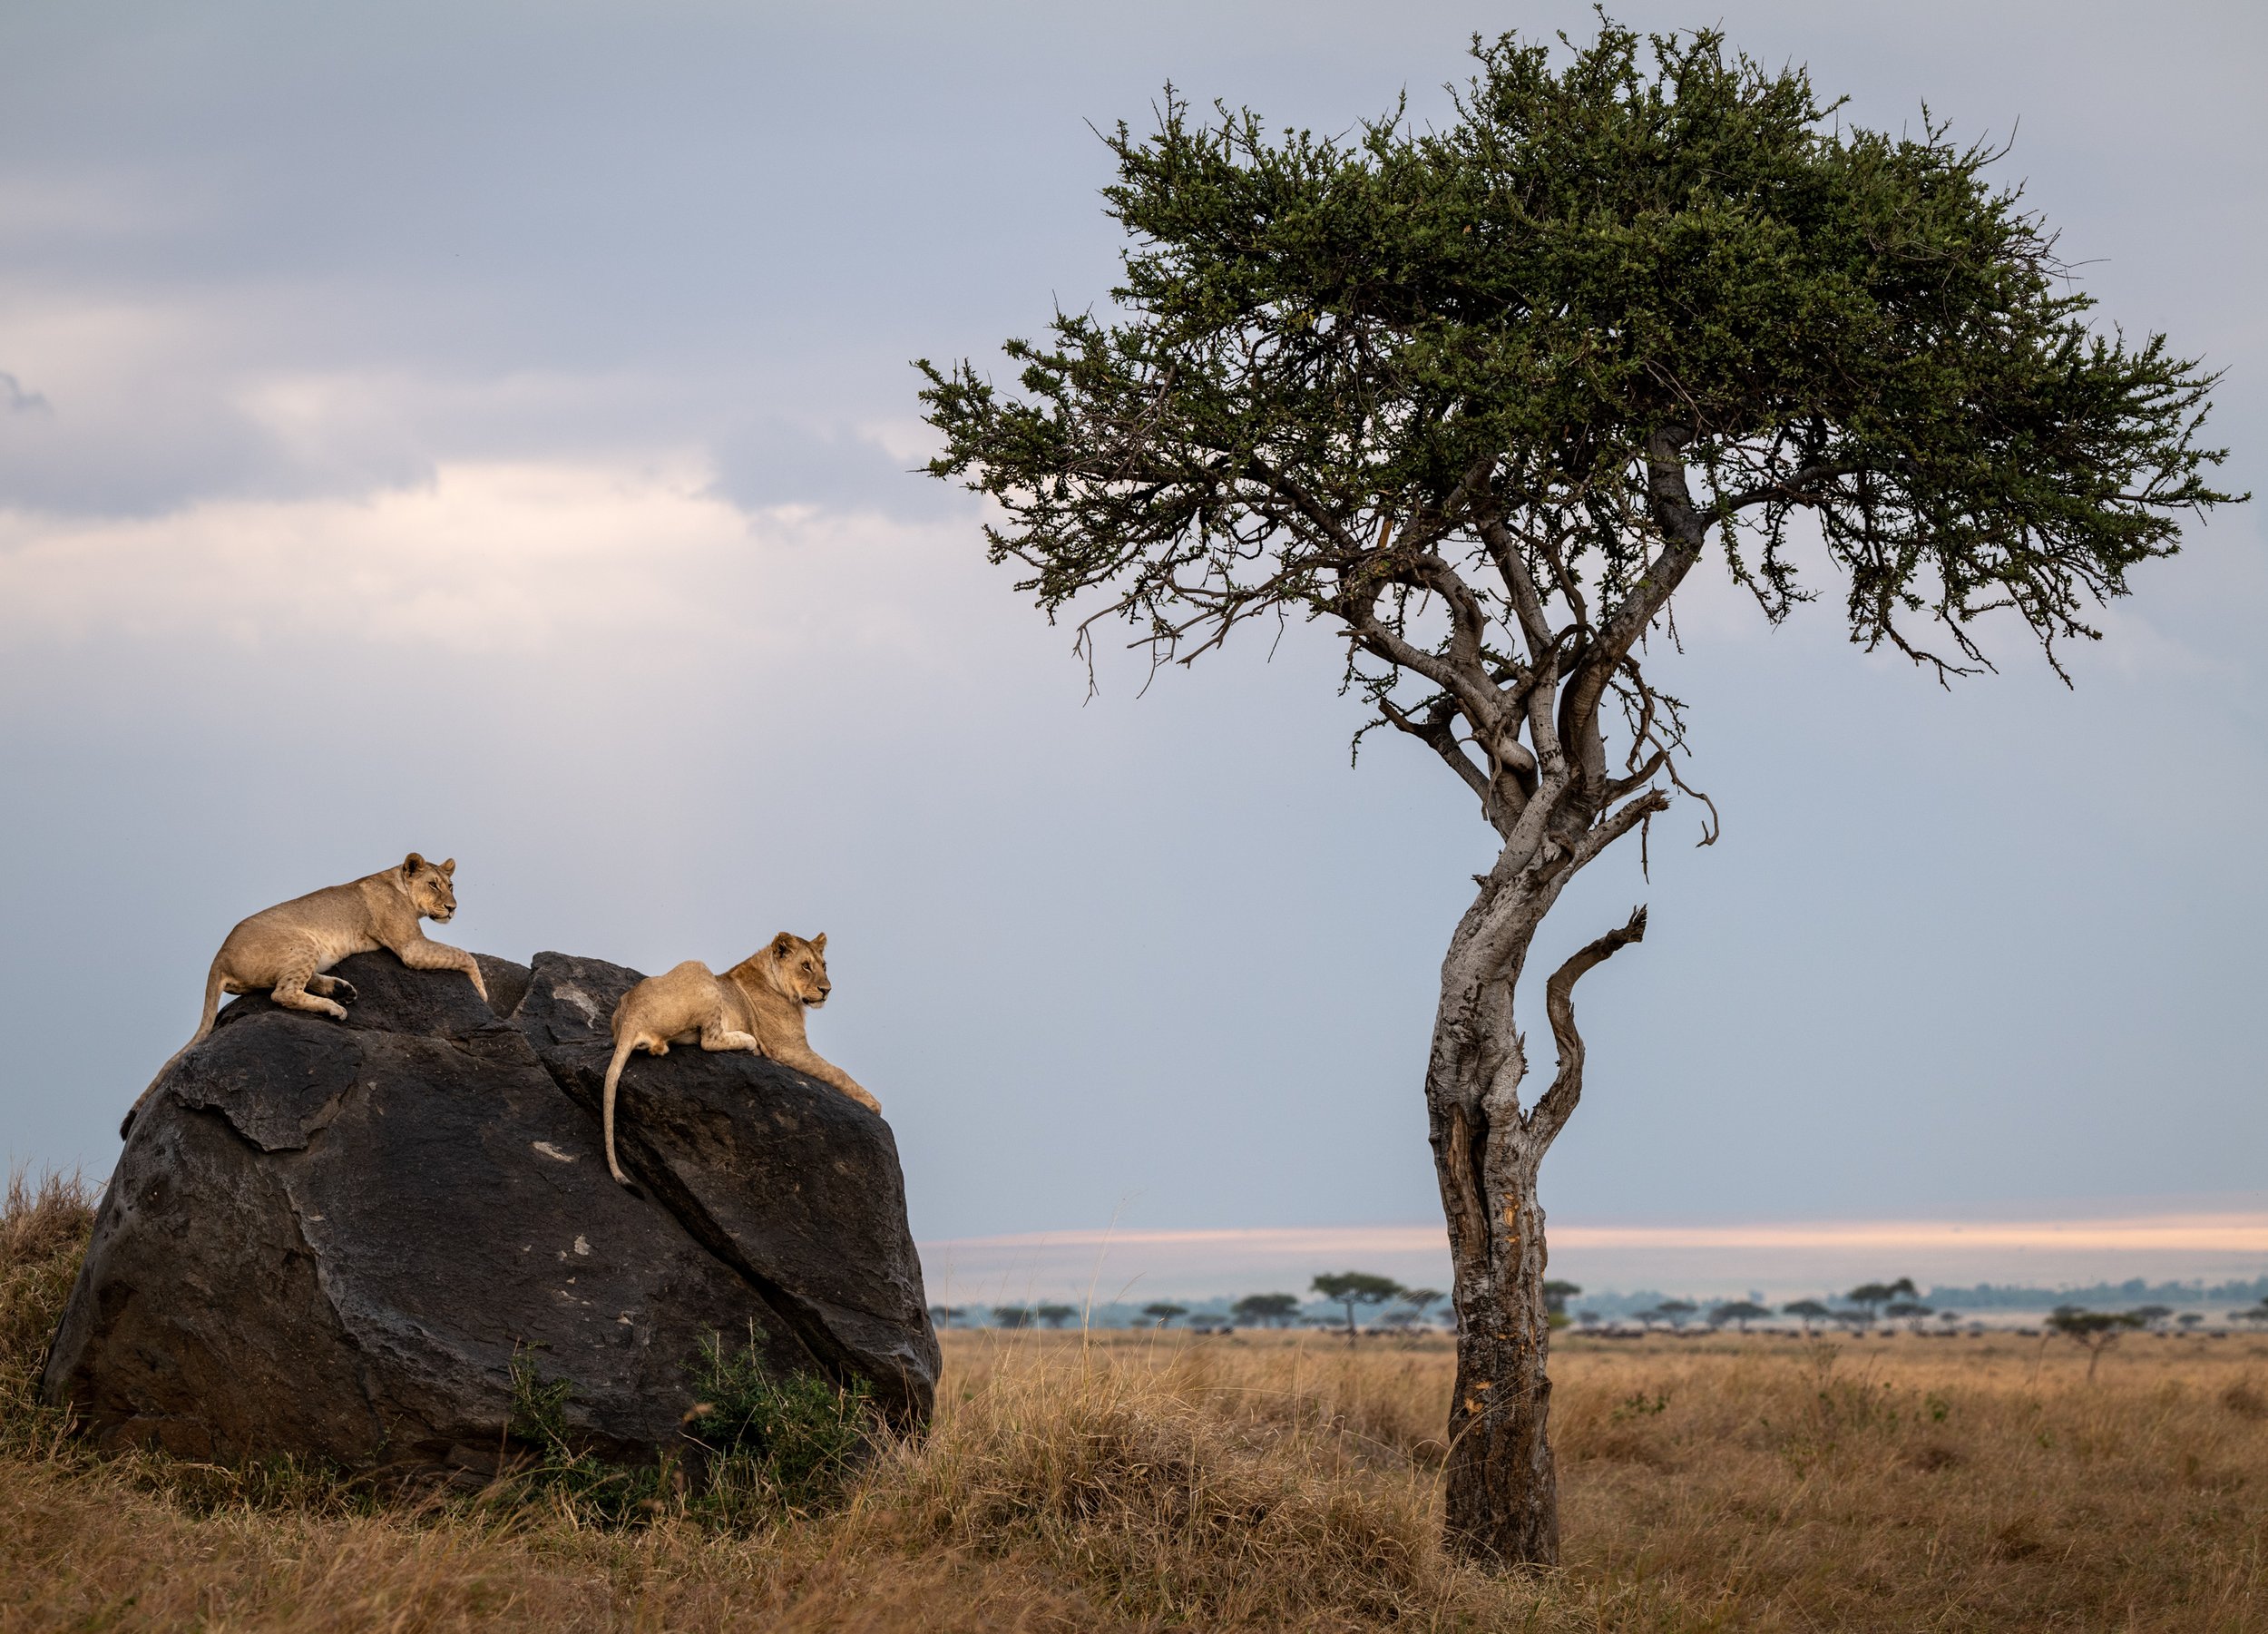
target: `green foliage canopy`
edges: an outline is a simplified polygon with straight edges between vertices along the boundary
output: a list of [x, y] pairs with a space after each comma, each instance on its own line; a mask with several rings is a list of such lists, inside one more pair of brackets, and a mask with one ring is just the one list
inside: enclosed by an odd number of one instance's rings
[[1387, 723], [1432, 742], [1508, 834], [1555, 748], [1529, 706], [1550, 705], [1586, 821], [1618, 793], [1598, 742], [1601, 700], [1619, 695], [1634, 745], [1630, 763], [1655, 772], [1681, 739], [1677, 704], [1645, 683], [1633, 650], [1713, 535], [1726, 568], [1775, 621], [1810, 592], [1796, 572], [1806, 535], [1842, 582], [1850, 635], [1952, 671], [1987, 661], [1974, 621], [2009, 609], [2054, 653], [2138, 563], [2175, 551], [2178, 514], [2228, 500], [2204, 479], [2223, 454], [2199, 442], [2213, 377], [2156, 335], [2136, 342], [2095, 328], [2039, 220], [1985, 175], [1998, 151], [1954, 143], [1936, 122], [1901, 137], [1845, 126], [1800, 69], [1766, 70], [1707, 30], [1647, 40], [1608, 22], [1569, 59], [1510, 35], [1473, 47], [1479, 68], [1443, 129], [1413, 130], [1398, 110], [1344, 139], [1267, 131], [1249, 110], [1202, 119], [1169, 90], [1152, 134], [1108, 136], [1119, 173], [1104, 197], [1130, 238], [1115, 315], [1058, 311], [1046, 340], [1007, 342], [1022, 391], [1002, 391], [968, 363], [924, 369], [925, 414], [945, 442], [930, 468], [997, 500], [990, 553], [1031, 569], [1022, 584], [1051, 614], [1079, 602], [1082, 643], [1099, 619], [1123, 616], [1158, 659], [1191, 660], [1256, 615], [1329, 616], [1346, 626], [1351, 677]]

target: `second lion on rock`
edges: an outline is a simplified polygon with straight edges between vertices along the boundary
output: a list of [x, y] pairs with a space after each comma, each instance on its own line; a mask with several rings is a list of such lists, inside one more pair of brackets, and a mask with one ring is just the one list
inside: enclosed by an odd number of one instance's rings
[[638, 1048], [660, 1056], [673, 1044], [697, 1042], [707, 1052], [745, 1051], [764, 1055], [822, 1082], [877, 1113], [879, 1102], [846, 1073], [815, 1053], [807, 1041], [804, 1011], [823, 1006], [832, 990], [825, 963], [826, 934], [807, 940], [783, 931], [762, 949], [719, 976], [695, 960], [640, 982], [621, 999], [611, 1020], [615, 1049], [604, 1079], [601, 1112], [605, 1154], [610, 1173], [620, 1183], [630, 1185], [617, 1159], [614, 1132], [618, 1083], [628, 1058]]

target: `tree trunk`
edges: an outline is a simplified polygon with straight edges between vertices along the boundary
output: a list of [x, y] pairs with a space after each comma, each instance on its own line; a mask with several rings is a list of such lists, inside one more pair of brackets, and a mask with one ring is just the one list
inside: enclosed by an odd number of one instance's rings
[[1536, 1201], [1532, 1174], [1521, 1173], [1508, 1186], [1489, 1187], [1488, 1203], [1495, 1227], [1473, 1250], [1457, 1256], [1459, 1345], [1455, 1393], [1450, 1416], [1451, 1450], [1447, 1473], [1447, 1535], [1454, 1552], [1501, 1565], [1556, 1565], [1560, 1549], [1555, 1459], [1547, 1431], [1551, 1384], [1547, 1373], [1549, 1326], [1540, 1291], [1546, 1260], [1542, 1210]]
[[1545, 1263], [1543, 1217], [1535, 1194], [1536, 1160], [1518, 1107], [1517, 1088], [1527, 1063], [1512, 1014], [1512, 991], [1541, 906], [1514, 929], [1509, 959], [1474, 955], [1479, 921], [1504, 912], [1485, 887], [1460, 928], [1447, 960], [1426, 1088], [1432, 1146], [1450, 1240], [1459, 1352], [1446, 1475], [1446, 1537], [1454, 1553], [1503, 1565], [1557, 1563], [1559, 1541], [1555, 1465], [1547, 1433], [1549, 1322], [1541, 1294]]
[[1555, 1462], [1548, 1433], [1549, 1316], [1543, 1292], [1549, 1257], [1536, 1179], [1543, 1155], [1579, 1098], [1584, 1052], [1572, 1020], [1571, 989], [1582, 974], [1644, 934], [1645, 913], [1569, 957], [1546, 985], [1546, 1007], [1559, 1054], [1559, 1070], [1548, 1091], [1523, 1113], [1518, 1091], [1527, 1070], [1523, 1042], [1514, 1024], [1513, 993], [1533, 933], [1565, 882], [1563, 875], [1531, 885], [1486, 885], [1461, 925], [1447, 958], [1426, 1086], [1432, 1139], [1452, 1254], [1459, 1355], [1446, 1473], [1446, 1541], [1462, 1558], [1501, 1567], [1557, 1564], [1559, 1537]]

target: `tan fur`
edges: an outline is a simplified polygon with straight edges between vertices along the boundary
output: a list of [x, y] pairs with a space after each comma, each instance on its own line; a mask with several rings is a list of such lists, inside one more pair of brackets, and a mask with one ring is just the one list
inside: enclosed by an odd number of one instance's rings
[[745, 1051], [770, 1057], [831, 1087], [878, 1114], [879, 1102], [846, 1073], [818, 1056], [807, 1042], [805, 1011], [823, 1006], [832, 988], [825, 968], [825, 934], [807, 941], [784, 931], [759, 951], [719, 976], [698, 961], [689, 961], [634, 986], [617, 1005], [611, 1023], [615, 1047], [602, 1090], [602, 1136], [609, 1172], [621, 1183], [630, 1184], [617, 1159], [614, 1133], [617, 1091], [623, 1067], [634, 1049], [661, 1056], [672, 1044], [698, 1042], [706, 1052]]
[[472, 954], [425, 938], [419, 920], [450, 921], [455, 910], [453, 858], [435, 866], [413, 851], [401, 865], [344, 885], [327, 887], [264, 910], [239, 923], [229, 934], [209, 970], [200, 1020], [194, 1036], [167, 1062], [121, 1124], [122, 1138], [149, 1095], [178, 1060], [211, 1032], [221, 995], [266, 991], [278, 1005], [344, 1019], [347, 1013], [339, 1000], [355, 997], [351, 983], [321, 974], [351, 954], [388, 948], [413, 970], [463, 970], [484, 1000], [484, 983]]

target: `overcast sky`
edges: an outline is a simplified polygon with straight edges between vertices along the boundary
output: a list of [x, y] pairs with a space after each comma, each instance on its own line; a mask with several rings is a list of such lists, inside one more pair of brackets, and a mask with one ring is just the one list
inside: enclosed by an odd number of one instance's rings
[[[656, 969], [689, 956], [725, 965], [780, 928], [828, 933], [837, 994], [814, 1037], [886, 1103], [924, 1238], [1068, 1228], [1345, 1226], [1439, 1218], [1419, 1092], [1436, 967], [1490, 838], [1465, 790], [1416, 748], [1379, 742], [1351, 770], [1332, 643], [1308, 628], [1160, 680], [1110, 661], [1093, 700], [1068, 644], [983, 562], [973, 502], [908, 471], [924, 453], [911, 357], [975, 356], [1108, 290], [1118, 245], [1096, 196], [1110, 168], [1089, 125], [1145, 122], [1164, 83], [1329, 131], [1410, 98], [1414, 118], [1440, 116], [1472, 31], [1589, 29], [1581, 5], [15, 5], [0, 9], [0, 1148], [15, 1160], [109, 1173], [120, 1112], [193, 1026], [205, 963], [243, 914], [423, 851], [460, 859], [456, 943], [519, 958], [552, 947]], [[2267, 705], [2261, 506], [2226, 512], [2109, 613], [2067, 692], [2028, 659], [1951, 691], [1842, 641], [1834, 599], [1775, 632], [1714, 581], [1680, 614], [1701, 783], [1725, 813], [1724, 843], [1699, 852], [1689, 808], [1656, 826], [1650, 884], [1631, 856], [1598, 866], [1556, 912], [1539, 965], [1650, 902], [1649, 938], [1585, 983], [1590, 1088], [1546, 1174], [1555, 1219], [1634, 1222], [2038, 1210], [2260, 1195], [2268, 1127], [2260, 1040]], [[2268, 488], [2265, 11], [2255, 5], [1716, 5], [1619, 8], [1637, 25], [1716, 21], [1757, 57], [1804, 62], [1857, 122], [2016, 138], [2003, 172], [2056, 227], [2107, 323], [2158, 329], [2227, 372], [2214, 424], [2234, 488]]]

